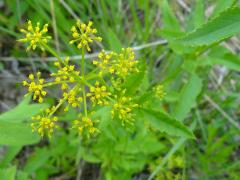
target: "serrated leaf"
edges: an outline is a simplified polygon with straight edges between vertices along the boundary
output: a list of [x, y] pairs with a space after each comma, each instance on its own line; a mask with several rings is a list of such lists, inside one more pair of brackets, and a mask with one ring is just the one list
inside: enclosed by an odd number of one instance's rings
[[211, 44], [219, 42], [232, 36], [239, 32], [240, 32], [240, 9], [239, 7], [236, 7], [228, 9], [215, 18], [209, 21], [198, 29], [194, 31], [189, 33], [185, 36], [179, 39], [179, 42], [183, 43], [184, 45], [193, 46], [198, 46], [211, 45]]
[[194, 138], [194, 136], [191, 130], [182, 124], [181, 122], [174, 118], [162, 112], [148, 109], [141, 109], [139, 110], [142, 116], [145, 119], [155, 128], [162, 132], [164, 132], [170, 135], [178, 136], [188, 138]]
[[10, 122], [0, 121], [0, 145], [7, 145], [16, 146], [27, 145], [36, 143], [41, 139], [34, 133], [32, 133], [31, 128], [28, 124], [20, 123], [12, 123]]

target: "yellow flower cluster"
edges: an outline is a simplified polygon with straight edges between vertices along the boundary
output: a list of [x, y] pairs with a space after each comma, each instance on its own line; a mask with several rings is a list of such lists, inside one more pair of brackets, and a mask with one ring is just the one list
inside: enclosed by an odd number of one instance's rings
[[118, 54], [115, 61], [117, 62], [115, 64], [116, 74], [119, 76], [123, 78], [124, 78], [129, 74], [134, 72], [138, 72], [138, 70], [136, 66], [138, 62], [138, 61], [135, 60], [135, 55], [134, 51], [130, 48], [122, 48], [121, 52]]
[[135, 108], [139, 106], [138, 104], [134, 103], [131, 97], [129, 97], [122, 95], [121, 97], [115, 96], [116, 101], [113, 105], [113, 109], [111, 111], [112, 117], [115, 118], [119, 118], [121, 121], [123, 126], [125, 126], [125, 124], [128, 124], [133, 125], [134, 119], [135, 114], [132, 112]]
[[97, 30], [93, 28], [92, 29], [93, 22], [91, 21], [89, 21], [87, 25], [83, 23], [79, 22], [81, 21], [79, 19], [76, 24], [76, 26], [74, 26], [71, 28], [72, 34], [72, 36], [74, 39], [70, 41], [70, 44], [72, 44], [76, 42], [78, 42], [77, 48], [78, 46], [79, 50], [81, 48], [85, 48], [88, 50], [86, 51], [91, 51], [90, 46], [89, 48], [89, 43], [93, 43], [93, 41], [97, 41], [101, 42], [102, 40], [102, 38], [95, 35], [97, 32]]
[[45, 24], [42, 29], [41, 31], [40, 27], [40, 23], [38, 22], [36, 27], [33, 27], [32, 23], [29, 19], [27, 29], [20, 29], [20, 31], [26, 35], [26, 37], [18, 40], [20, 42], [26, 42], [30, 43], [28, 47], [27, 46], [27, 51], [31, 49], [35, 50], [37, 46], [40, 46], [41, 49], [44, 50], [43, 44], [41, 43], [47, 43], [51, 38], [52, 37], [45, 34], [48, 32], [48, 24]]
[[38, 71], [37, 76], [35, 76], [32, 74], [29, 75], [29, 81], [31, 82], [23, 81], [23, 86], [27, 86], [28, 88], [29, 93], [33, 93], [33, 100], [38, 100], [39, 103], [42, 103], [43, 101], [43, 97], [46, 96], [47, 92], [43, 90], [43, 87], [44, 79], [41, 78], [41, 73], [39, 72]]
[[70, 104], [73, 108], [80, 106], [80, 103], [83, 102], [83, 98], [81, 96], [77, 96], [77, 95], [80, 91], [82, 89], [78, 88], [73, 88], [73, 89], [68, 92], [69, 93], [65, 92], [63, 94], [64, 99], [66, 99], [67, 100], [69, 105], [63, 110], [66, 111], [67, 111], [69, 107]]
[[[94, 41], [102, 41], [100, 37], [96, 36], [97, 30], [92, 27], [93, 23], [90, 21], [87, 25], [78, 21], [71, 29], [73, 38], [70, 42], [70, 44], [76, 43], [78, 48], [82, 49], [81, 73], [74, 65], [69, 63], [69, 57], [63, 59], [52, 49], [46, 44], [51, 37], [46, 35], [48, 27], [47, 23], [40, 31], [40, 23], [34, 29], [30, 20], [29, 20], [27, 30], [20, 30], [26, 34], [26, 38], [19, 40], [22, 42], [31, 42], [27, 50], [36, 48], [37, 46], [44, 47], [53, 55], [57, 57], [57, 61], [53, 63], [57, 70], [50, 74], [51, 77], [49, 81], [45, 82], [39, 71], [37, 75], [29, 74], [29, 80], [23, 81], [23, 85], [28, 87], [29, 94], [33, 94], [33, 99], [41, 103], [44, 97], [48, 93], [43, 89], [54, 85], [61, 86], [61, 97], [58, 101], [58, 104], [54, 107], [45, 111], [43, 116], [37, 116], [33, 117], [34, 123], [32, 123], [33, 130], [38, 132], [42, 137], [46, 134], [50, 137], [54, 130], [57, 126], [56, 123], [58, 119], [54, 115], [57, 109], [64, 107], [65, 112], [69, 110], [69, 108], [80, 108], [80, 113], [81, 115], [78, 120], [75, 120], [72, 127], [78, 131], [80, 135], [84, 135], [91, 136], [99, 131], [94, 125], [93, 121], [89, 117], [88, 108], [98, 108], [94, 106], [111, 106], [112, 110], [111, 111], [112, 117], [120, 120], [123, 126], [126, 124], [133, 124], [134, 120], [134, 115], [133, 110], [138, 107], [138, 104], [134, 103], [133, 99], [127, 95], [125, 90], [122, 90], [122, 84], [127, 80], [127, 76], [138, 71], [137, 66], [138, 62], [135, 58], [135, 54], [131, 48], [122, 49], [119, 53], [101, 51], [98, 56], [98, 59], [93, 61], [93, 64], [98, 67], [90, 73], [85, 73], [85, 61], [84, 57], [85, 49], [90, 52], [90, 44]], [[103, 79], [110, 76], [110, 80]], [[103, 81], [103, 84], [98, 83]], [[95, 81], [94, 85], [91, 84]]]
[[114, 52], [107, 53], [104, 51], [100, 52], [98, 56], [99, 59], [98, 60], [94, 60], [93, 63], [95, 65], [100, 69], [100, 75], [104, 74], [105, 73], [109, 73], [114, 74], [120, 77], [121, 78], [125, 78], [128, 74], [132, 73], [137, 72], [139, 71], [137, 67], [138, 60], [135, 60], [135, 54], [131, 48], [122, 48], [119, 54]]
[[94, 124], [92, 120], [88, 117], [83, 116], [81, 119], [82, 120], [75, 120], [74, 119], [72, 128], [77, 130], [79, 134], [79, 135], [83, 136], [85, 133], [87, 136], [88, 137], [93, 136], [95, 134], [99, 132], [100, 132], [99, 129], [94, 127]]
[[55, 123], [59, 120], [58, 119], [56, 116], [51, 117], [51, 113], [56, 110], [54, 105], [51, 109], [49, 108], [48, 108], [43, 112], [44, 114], [44, 116], [37, 115], [37, 116], [32, 117], [33, 123], [31, 123], [32, 131], [35, 132], [35, 131], [43, 137], [44, 135], [48, 135], [46, 136], [51, 137], [54, 130], [54, 129], [58, 127], [59, 126]]
[[101, 84], [97, 81], [96, 80], [95, 87], [90, 87], [90, 91], [87, 95], [93, 103], [95, 105], [108, 105], [108, 102], [105, 98], [109, 96], [110, 94], [107, 90], [106, 86], [102, 85], [102, 86], [99, 85]]
[[52, 73], [51, 76], [55, 77], [55, 82], [61, 84], [61, 89], [63, 90], [67, 90], [68, 88], [68, 84], [66, 83], [74, 83], [79, 76], [80, 72], [76, 70], [74, 65], [69, 65], [69, 57], [67, 57], [63, 62], [63, 63], [58, 61], [53, 64], [58, 68], [58, 71], [56, 73]]
[[164, 86], [162, 85], [156, 85], [158, 86], [154, 87], [154, 89], [153, 89], [157, 97], [160, 97], [158, 98], [162, 99], [166, 96], [166, 92], [164, 90]]
[[105, 73], [109, 73], [113, 74], [115, 70], [112, 61], [111, 63], [111, 58], [112, 58], [114, 54], [115, 53], [111, 52], [107, 54], [103, 49], [98, 55], [99, 60], [93, 60], [93, 64], [97, 66], [100, 70], [99, 74], [102, 75]]

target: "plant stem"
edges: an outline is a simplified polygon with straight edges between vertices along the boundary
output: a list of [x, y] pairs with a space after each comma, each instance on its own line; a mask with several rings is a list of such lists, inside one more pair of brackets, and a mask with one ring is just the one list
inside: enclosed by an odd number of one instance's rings
[[[86, 118], [87, 116], [87, 108], [86, 95], [85, 88], [85, 84], [83, 84], [82, 87], [83, 97], [84, 107], [84, 111]], [[85, 53], [83, 48], [82, 51], [82, 56], [81, 67], [82, 73], [81, 71], [83, 79], [85, 79], [85, 73], [84, 72], [85, 68], [85, 64], [84, 55]]]
[[85, 53], [83, 48], [82, 51], [82, 56], [81, 65], [82, 75], [84, 78], [85, 65], [84, 55]]

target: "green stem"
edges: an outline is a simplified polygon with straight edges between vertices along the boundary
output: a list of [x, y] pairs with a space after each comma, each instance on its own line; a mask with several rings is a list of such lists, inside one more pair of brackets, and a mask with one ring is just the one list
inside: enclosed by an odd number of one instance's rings
[[[85, 86], [83, 83], [82, 87], [83, 97], [84, 107], [84, 111], [86, 118], [87, 116], [87, 106], [86, 95]], [[84, 52], [85, 54], [84, 49], [82, 49], [82, 57], [81, 66], [83, 81], [85, 78], [85, 72], [84, 74], [85, 66]]]
[[59, 103], [58, 104], [54, 109], [48, 116], [51, 117], [56, 111], [65, 101], [67, 99], [61, 99]]
[[84, 74], [85, 69], [85, 65], [84, 54], [85, 53], [83, 47], [82, 50], [82, 55], [81, 66], [82, 74], [83, 78], [84, 76], [85, 72]]

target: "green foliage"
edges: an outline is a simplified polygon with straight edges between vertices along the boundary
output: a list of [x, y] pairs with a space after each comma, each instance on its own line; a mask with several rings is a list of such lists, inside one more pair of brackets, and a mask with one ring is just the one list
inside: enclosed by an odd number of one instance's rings
[[[107, 50], [114, 50], [119, 51], [123, 47], [134, 46], [164, 38], [167, 44], [145, 48], [136, 52], [139, 62], [138, 67], [139, 71], [128, 76], [125, 82], [121, 84], [121, 88], [126, 90], [126, 95], [130, 96], [140, 106], [134, 111], [135, 119], [134, 126], [122, 126], [117, 119], [112, 119], [110, 107], [95, 107], [93, 118], [99, 121], [97, 125], [100, 131], [98, 135], [90, 139], [81, 139], [73, 132], [67, 130], [71, 121], [76, 119], [78, 111], [71, 109], [64, 115], [61, 108], [58, 112], [60, 129], [50, 140], [41, 139], [31, 132], [29, 125], [30, 118], [39, 114], [39, 110], [47, 108], [51, 104], [35, 104], [27, 97], [14, 108], [0, 115], [0, 144], [4, 151], [0, 153], [0, 179], [7, 180], [15, 179], [20, 180], [34, 179], [39, 180], [57, 178], [75, 179], [80, 172], [82, 178], [93, 179], [101, 178], [109, 180], [136, 179], [140, 177], [158, 178], [163, 180], [200, 178], [201, 179], [239, 179], [240, 166], [239, 155], [239, 129], [228, 122], [229, 118], [238, 124], [239, 110], [240, 106], [239, 99], [240, 86], [239, 81], [240, 61], [238, 53], [238, 35], [235, 40], [225, 41], [240, 33], [240, 9], [236, 0], [208, 0], [185, 1], [191, 12], [179, 5], [177, 1], [164, 0], [158, 1], [133, 1], [119, 1], [103, 0], [94, 2], [70, 0], [64, 0], [65, 5], [60, 1], [53, 1], [61, 56], [72, 55], [79, 55], [79, 49], [69, 47], [69, 28], [74, 22], [77, 15], [84, 23], [91, 18], [105, 41], [97, 45], [93, 45], [90, 53], [98, 51], [98, 46]], [[27, 0], [16, 3], [5, 1], [0, 15], [1, 47], [10, 46], [9, 56], [27, 56], [25, 52], [20, 52], [21, 47], [15, 43], [15, 38], [19, 38], [19, 32], [15, 30], [22, 27], [21, 23], [26, 16], [34, 22], [38, 21], [42, 24], [48, 22], [53, 27], [52, 10], [47, 2]], [[30, 70], [32, 64], [38, 69], [45, 72], [51, 72], [56, 70], [51, 63], [44, 61], [40, 63], [24, 61], [18, 64]], [[164, 86], [167, 95], [162, 99], [157, 96], [153, 88], [160, 84]], [[8, 63], [0, 62], [0, 73], [10, 67]], [[55, 92], [58, 88], [52, 88], [49, 93], [58, 96]], [[86, 65], [87, 69], [92, 69], [91, 60]], [[80, 61], [70, 61], [80, 67]], [[51, 56], [46, 51], [41, 56]], [[51, 45], [55, 45], [57, 41], [53, 40]], [[28, 55], [37, 56], [34, 52]], [[90, 175], [96, 173], [97, 178]], [[49, 32], [54, 32], [53, 28]], [[206, 99], [206, 94], [210, 99]]]
[[142, 110], [141, 110], [143, 118], [150, 122], [151, 125], [158, 130], [162, 132], [166, 132], [167, 134], [184, 137], [189, 138], [194, 138], [194, 136], [192, 132], [179, 121], [171, 117], [166, 114], [161, 112], [148, 109], [144, 109]]
[[189, 33], [185, 36], [180, 39], [180, 40], [184, 45], [193, 46], [198, 46], [211, 45], [211, 44], [219, 42], [234, 35], [240, 31], [240, 8], [238, 7], [233, 7], [235, 8], [230, 8], [225, 11], [215, 18], [209, 21], [208, 22], [192, 32]]

